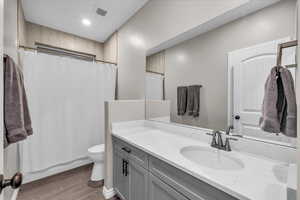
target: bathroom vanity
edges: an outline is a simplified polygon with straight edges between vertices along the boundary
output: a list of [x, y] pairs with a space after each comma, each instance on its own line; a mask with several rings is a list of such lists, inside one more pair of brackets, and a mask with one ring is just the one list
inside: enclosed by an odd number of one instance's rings
[[237, 198], [231, 196], [194, 177], [151, 155], [115, 137], [113, 138], [114, 148], [114, 178], [115, 188], [114, 188], [121, 198], [125, 200], [168, 200], [186, 200], [190, 199], [197, 200], [215, 200], [219, 199], [226, 200], [236, 200]]
[[239, 199], [246, 200], [252, 199], [259, 200], [286, 200], [286, 183], [283, 181], [288, 163], [257, 156], [244, 152], [236, 152], [234, 143], [232, 152], [227, 152], [210, 147], [209, 142], [212, 138], [207, 136], [204, 131], [199, 130], [194, 133], [182, 132], [171, 125], [165, 128], [153, 126], [152, 122], [138, 122], [121, 123], [113, 127], [113, 147], [114, 169], [114, 189], [120, 198], [127, 200], [235, 200]]

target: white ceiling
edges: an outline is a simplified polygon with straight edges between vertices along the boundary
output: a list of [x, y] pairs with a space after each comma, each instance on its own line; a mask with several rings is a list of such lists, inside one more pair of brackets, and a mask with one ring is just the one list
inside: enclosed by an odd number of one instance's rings
[[[24, 11], [25, 19], [30, 22], [46, 26], [62, 31], [101, 42], [103, 42], [115, 31], [121, 26], [142, 7], [149, 0], [22, 0], [22, 4]], [[96, 8], [101, 8], [109, 11], [105, 17], [96, 14]], [[91, 26], [85, 26], [80, 22], [84, 18], [90, 19], [91, 23]]]

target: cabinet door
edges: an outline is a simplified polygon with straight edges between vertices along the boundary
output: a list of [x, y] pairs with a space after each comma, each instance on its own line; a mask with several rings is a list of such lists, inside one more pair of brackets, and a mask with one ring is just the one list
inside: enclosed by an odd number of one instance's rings
[[125, 165], [126, 157], [122, 155], [123, 154], [116, 151], [114, 153], [114, 188], [118, 195], [124, 200], [129, 200], [129, 176], [125, 174]]
[[154, 176], [150, 173], [149, 176], [149, 200], [188, 200], [187, 198], [179, 193], [169, 186], [163, 182], [158, 178]]
[[130, 162], [129, 174], [130, 192], [130, 200], [148, 200], [148, 174], [149, 172], [141, 166], [139, 165], [134, 162]]

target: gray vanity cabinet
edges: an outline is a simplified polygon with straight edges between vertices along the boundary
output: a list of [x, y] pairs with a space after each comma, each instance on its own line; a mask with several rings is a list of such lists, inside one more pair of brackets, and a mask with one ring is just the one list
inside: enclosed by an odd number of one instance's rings
[[143, 167], [145, 163], [143, 158], [138, 150], [131, 147], [130, 148], [126, 145], [120, 141], [118, 142], [114, 142], [114, 151], [113, 149], [114, 155], [114, 188], [117, 193], [121, 199], [126, 200], [148, 200], [148, 170]]
[[114, 188], [120, 197], [121, 198], [125, 200], [129, 200], [129, 177], [127, 176], [125, 176], [125, 162], [127, 159], [126, 155], [123, 153], [116, 150], [114, 150], [114, 170], [113, 168], [114, 174]]
[[150, 174], [149, 177], [149, 200], [188, 200], [188, 199], [176, 191], [174, 189], [163, 182], [158, 178]]
[[210, 185], [159, 159], [151, 155], [149, 155], [145, 152], [113, 136], [114, 166], [114, 189], [122, 200], [238, 200], [238, 199]]

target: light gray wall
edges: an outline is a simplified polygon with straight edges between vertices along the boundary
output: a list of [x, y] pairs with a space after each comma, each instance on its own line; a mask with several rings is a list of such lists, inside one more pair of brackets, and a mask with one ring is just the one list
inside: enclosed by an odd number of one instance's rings
[[151, 0], [134, 16], [118, 30], [118, 85], [119, 89], [118, 93], [120, 99], [144, 99], [145, 91], [145, 77], [146, 55], [146, 51], [151, 48], [157, 46], [163, 42], [181, 34], [182, 33], [208, 21], [213, 18], [240, 6], [248, 2], [244, 0], [228, 0], [220, 2], [219, 0], [202, 1], [188, 0]]
[[103, 46], [104, 46], [103, 48], [104, 60], [107, 61], [117, 63], [118, 41], [118, 32], [116, 32], [110, 36], [104, 43]]
[[[224, 129], [227, 124], [227, 53], [234, 50], [264, 42], [295, 35], [296, 0], [286, 0], [279, 3], [216, 29], [174, 47], [166, 50], [166, 99], [171, 100], [171, 117], [172, 121], [214, 129]], [[203, 85], [200, 94], [200, 117], [196, 119], [187, 116], [181, 117], [177, 116], [176, 111], [176, 93], [177, 86], [184, 85], [190, 85], [192, 84], [199, 84]]]
[[21, 0], [17, 0], [19, 1], [18, 8], [18, 44], [21, 45], [26, 45], [27, 41], [27, 37], [26, 32], [27, 34], [26, 26], [26, 22], [23, 9], [21, 2]]
[[17, 0], [5, 0], [4, 3], [4, 53], [8, 54], [10, 56], [15, 60], [17, 60], [17, 12]]
[[146, 105], [145, 111], [146, 109], [146, 119], [151, 120], [158, 120], [168, 122], [170, 115], [170, 101], [166, 100], [146, 100], [145, 107]]

